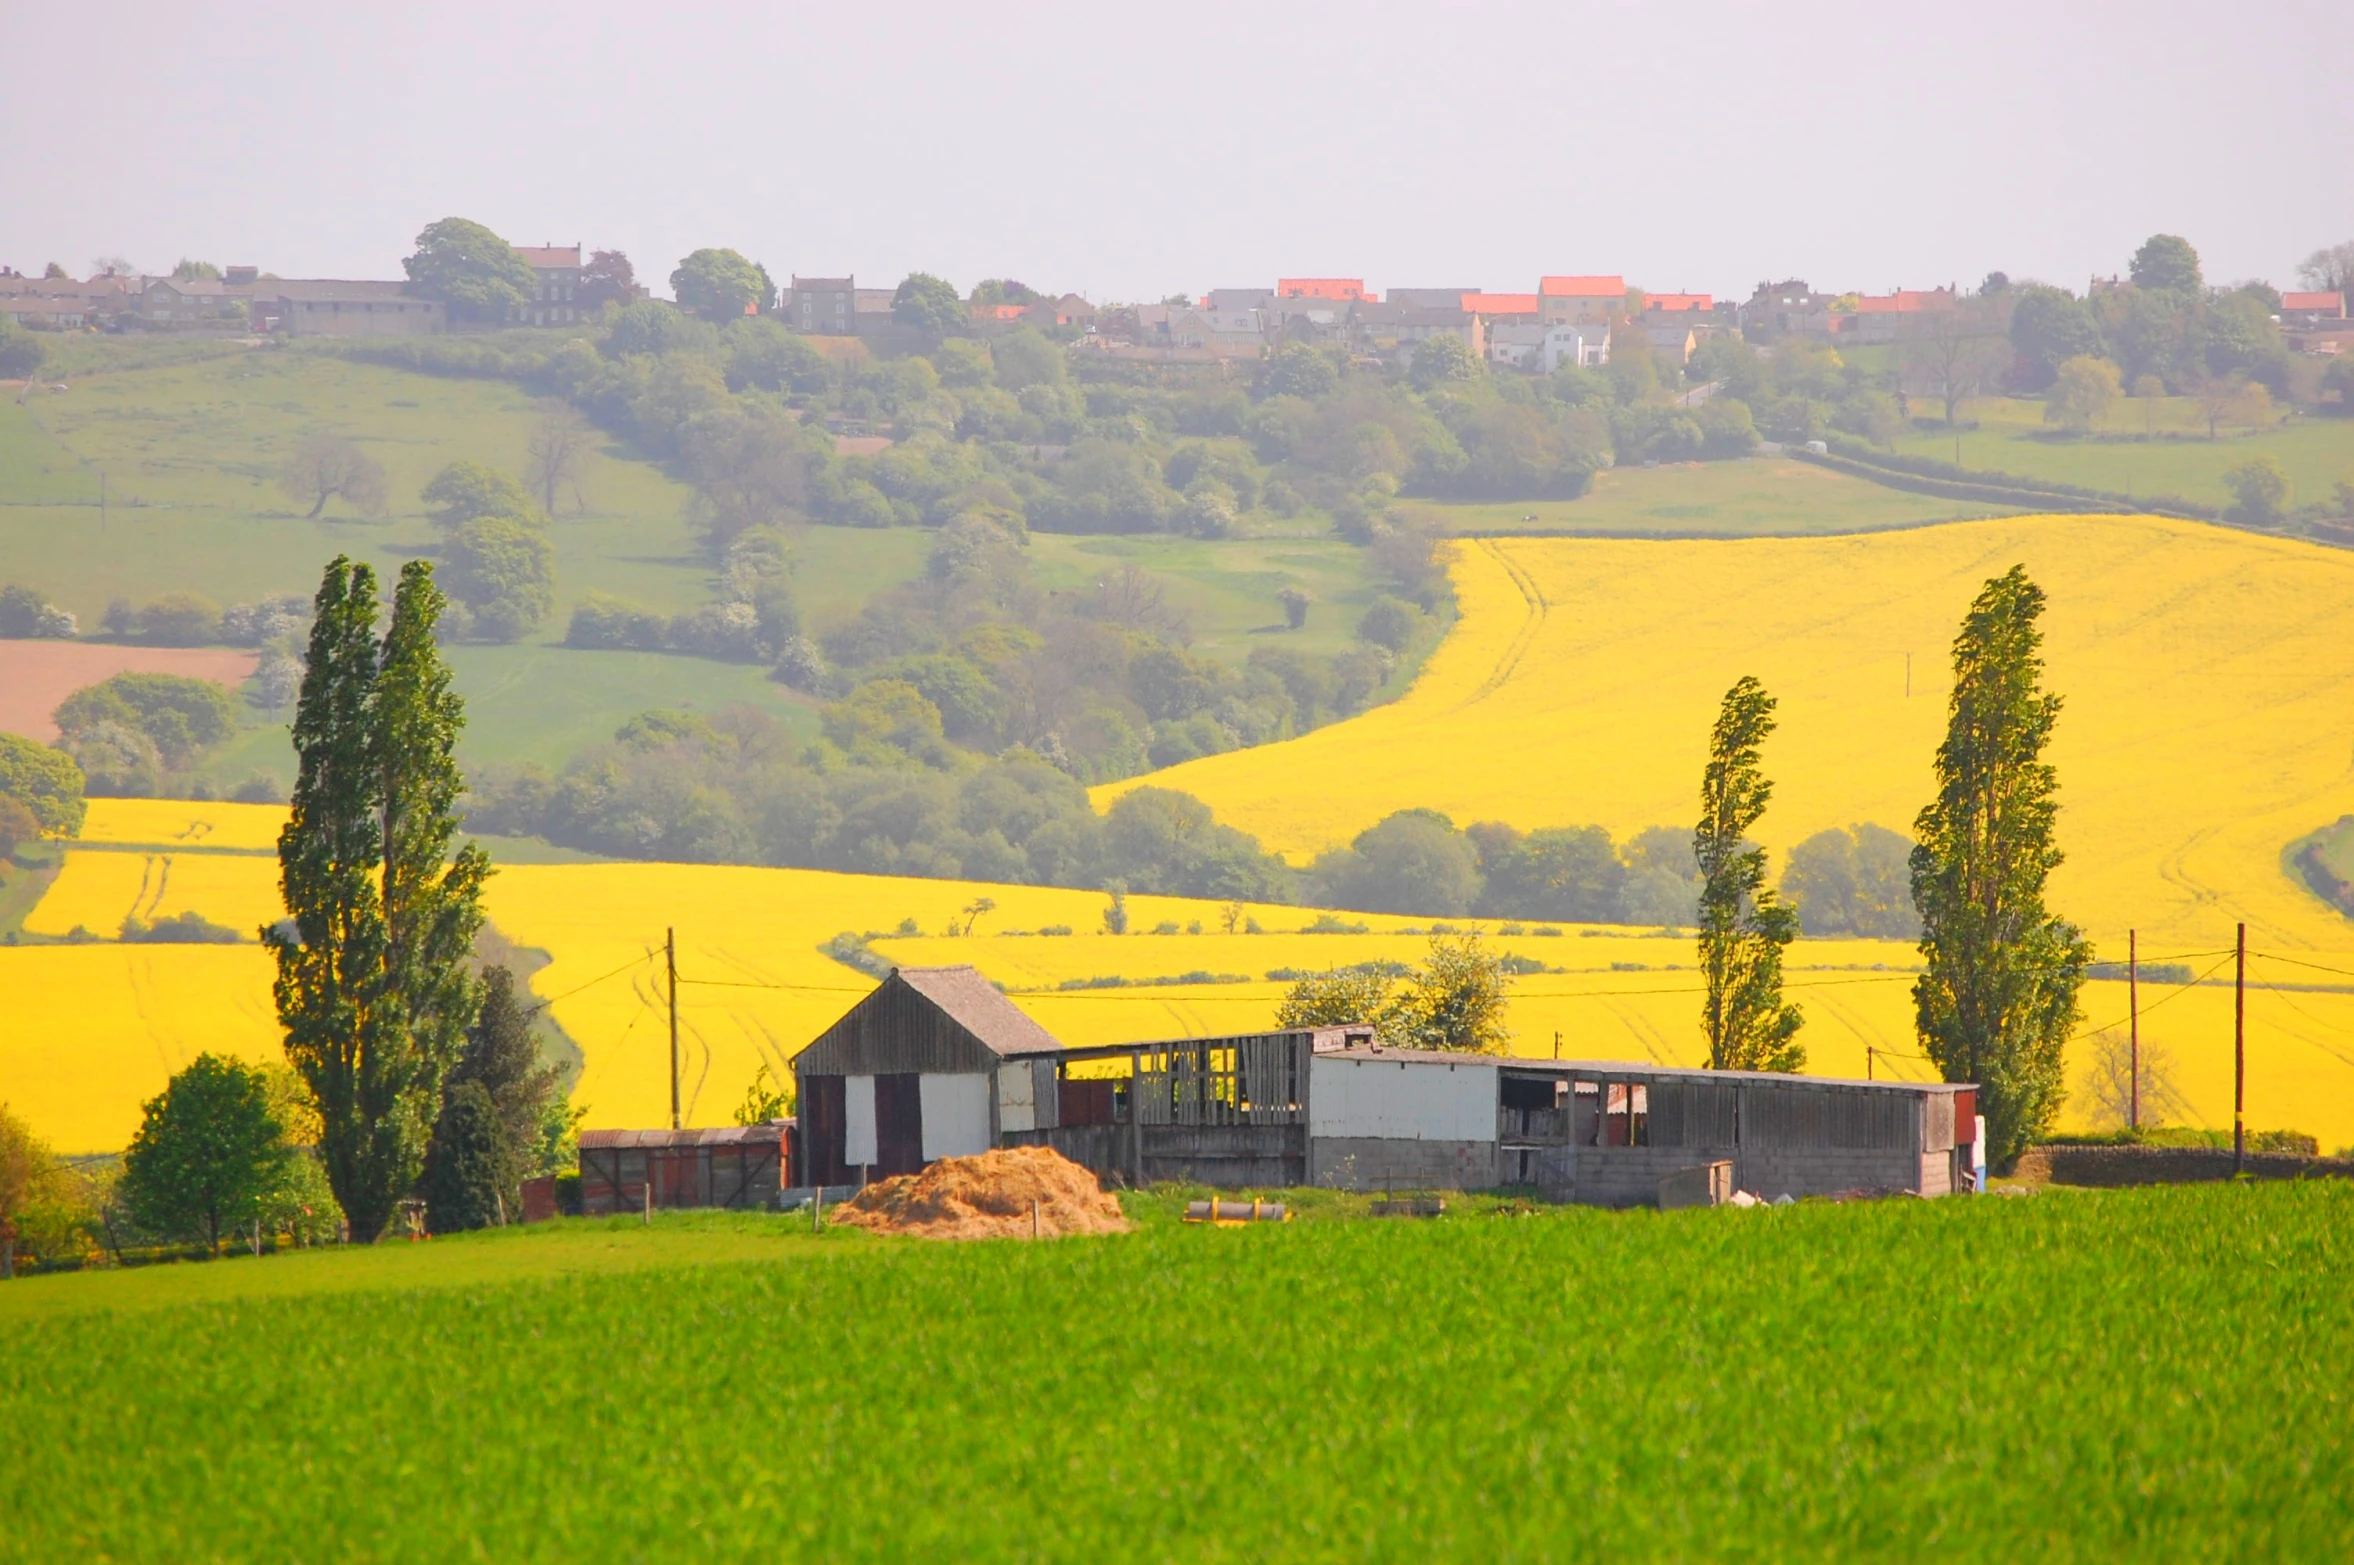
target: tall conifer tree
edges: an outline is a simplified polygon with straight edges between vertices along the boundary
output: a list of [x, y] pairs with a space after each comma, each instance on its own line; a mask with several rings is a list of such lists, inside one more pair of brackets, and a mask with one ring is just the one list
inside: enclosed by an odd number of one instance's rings
[[2039, 619], [2047, 600], [2018, 565], [1978, 594], [1956, 639], [1948, 734], [1935, 755], [1936, 799], [1916, 818], [1911, 866], [1912, 893], [1922, 918], [1925, 971], [1914, 987], [1917, 1026], [1926, 1053], [1948, 1081], [1975, 1082], [1988, 1124], [1989, 1162], [2008, 1168], [2032, 1137], [2049, 1126], [2064, 1100], [2061, 1049], [2079, 1016], [2077, 998], [2090, 950], [2075, 926], [2047, 912], [2043, 899], [2047, 875], [2064, 857], [2055, 844], [2057, 771], [2041, 759], [2063, 701], [2042, 691]]
[[1694, 836], [1694, 852], [1704, 881], [1699, 902], [1699, 953], [1707, 987], [1703, 1018], [1712, 1069], [1794, 1071], [1804, 1066], [1805, 1050], [1794, 1038], [1804, 1021], [1801, 1009], [1782, 1000], [1781, 951], [1798, 934], [1797, 914], [1766, 887], [1766, 851], [1747, 842], [1747, 832], [1763, 815], [1773, 788], [1762, 772], [1760, 745], [1773, 730], [1775, 701], [1753, 676], [1743, 676], [1725, 695], [1712, 735], [1702, 792], [1702, 817]]
[[293, 735], [300, 770], [279, 852], [287, 923], [262, 932], [279, 964], [275, 995], [290, 1060], [309, 1086], [322, 1116], [322, 1161], [356, 1240], [376, 1240], [417, 1176], [446, 1073], [458, 1054], [477, 987], [464, 962], [481, 922], [480, 888], [489, 871], [487, 856], [471, 845], [449, 860], [460, 781], [453, 750], [464, 717], [431, 634], [443, 602], [424, 561], [404, 566], [388, 633], [379, 645], [374, 572], [339, 556], [327, 569], [320, 591]]

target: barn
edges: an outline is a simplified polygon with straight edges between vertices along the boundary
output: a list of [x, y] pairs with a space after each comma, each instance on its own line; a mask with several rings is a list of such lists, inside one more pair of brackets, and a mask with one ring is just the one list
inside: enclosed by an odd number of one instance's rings
[[1619, 1207], [1722, 1197], [1739, 1188], [1769, 1198], [1870, 1190], [1939, 1195], [1970, 1187], [1980, 1140], [1973, 1087], [1942, 1083], [1872, 1082], [1590, 1061], [1529, 1060], [1386, 1048], [1370, 1027], [1321, 1028], [1065, 1048], [971, 967], [899, 969], [798, 1056], [797, 1184], [852, 1185], [998, 1146], [1047, 1145], [1105, 1178], [1133, 1184], [1177, 1180], [1228, 1188], [1315, 1185], [1354, 1189], [1529, 1188], [1546, 1199]]

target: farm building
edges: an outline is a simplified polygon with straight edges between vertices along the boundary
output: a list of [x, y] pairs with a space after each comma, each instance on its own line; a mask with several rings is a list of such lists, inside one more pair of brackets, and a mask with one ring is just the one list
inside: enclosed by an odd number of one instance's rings
[[1111, 1180], [1188, 1180], [1223, 1187], [1317, 1185], [1359, 1189], [1533, 1187], [1550, 1199], [1614, 1206], [1649, 1205], [1696, 1185], [1703, 1200], [1741, 1188], [1768, 1198], [1871, 1189], [1938, 1195], [1968, 1186], [1976, 1134], [1974, 1088], [1949, 1084], [1863, 1082], [1601, 1062], [1539, 1061], [1383, 1048], [1370, 1027], [1324, 1028], [1066, 1049], [971, 967], [898, 970], [796, 1057], [800, 1112], [795, 1183], [854, 1184], [998, 1146], [1047, 1145]]
[[718, 1207], [760, 1210], [774, 1205], [781, 1185], [790, 1127], [770, 1122], [754, 1126], [673, 1130], [590, 1130], [580, 1136], [580, 1199], [583, 1216], [638, 1212], [647, 1208]]

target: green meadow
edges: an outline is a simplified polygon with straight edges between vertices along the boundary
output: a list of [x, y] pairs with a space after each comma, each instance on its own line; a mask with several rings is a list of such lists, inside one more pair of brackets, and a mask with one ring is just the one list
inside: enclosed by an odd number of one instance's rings
[[1654, 1214], [1466, 1206], [1437, 1221], [1318, 1221], [1222, 1232], [1181, 1227], [1169, 1192], [1130, 1197], [1140, 1230], [1113, 1239], [945, 1245], [807, 1230], [805, 1218], [695, 1214], [557, 1225], [382, 1248], [31, 1279], [0, 1288], [0, 1416], [12, 1437], [0, 1478], [0, 1552], [31, 1558], [629, 1559], [768, 1556], [871, 1559], [1856, 1558], [2337, 1558], [2354, 1518], [2354, 1186], [2325, 1182]]
[[[2273, 455], [2291, 477], [2294, 504], [2326, 499], [2339, 479], [2354, 475], [2354, 419], [2296, 416], [2253, 430], [2227, 423], [2212, 441], [2195, 403], [2185, 398], [2123, 398], [2103, 428], [2088, 438], [2065, 438], [2051, 433], [2040, 400], [1989, 397], [1964, 404], [1959, 434], [1918, 424], [1895, 444], [1899, 453], [1959, 464], [1974, 470], [2027, 476], [2152, 499], [2175, 497], [2203, 505], [2227, 506], [2234, 499], [2224, 482], [2224, 471], [2261, 453]], [[1935, 407], [1917, 398], [1912, 407], [1917, 417], [1932, 414]]]
[[1607, 469], [1595, 476], [1590, 493], [1575, 500], [1423, 506], [1463, 533], [1541, 532], [1681, 536], [1793, 536], [1868, 531], [2017, 513], [2015, 508], [1972, 504], [1907, 493], [1796, 460], [1763, 456], [1740, 460]]

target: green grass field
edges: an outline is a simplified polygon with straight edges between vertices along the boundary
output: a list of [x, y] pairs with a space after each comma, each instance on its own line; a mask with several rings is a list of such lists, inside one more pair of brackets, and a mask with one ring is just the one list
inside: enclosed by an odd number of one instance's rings
[[678, 1216], [439, 1240], [426, 1245], [23, 1281], [0, 1288], [0, 1402], [12, 1453], [0, 1470], [0, 1552], [31, 1558], [597, 1559], [783, 1557], [923, 1559], [2018, 1558], [2337, 1558], [2354, 1517], [2353, 1188], [2317, 1183], [1654, 1214], [1569, 1210], [1232, 1231], [1182, 1229], [1169, 1194], [1130, 1198], [1142, 1230], [1116, 1240], [938, 1246], [833, 1233], [813, 1239], [797, 1218]]
[[2016, 510], [1914, 495], [1794, 460], [1759, 457], [1746, 460], [1607, 469], [1596, 475], [1591, 492], [1578, 500], [1426, 505], [1459, 532], [1545, 532], [1677, 536], [1782, 536], [1858, 532], [2009, 514]]
[[[2227, 505], [2233, 498], [2222, 480], [2225, 470], [2260, 453], [2273, 454], [2292, 478], [2292, 504], [2327, 499], [2336, 481], [2354, 472], [2354, 419], [2300, 417], [2254, 432], [2226, 425], [2219, 440], [2209, 440], [2195, 404], [2184, 398], [2123, 399], [2099, 439], [2049, 439], [2041, 401], [1991, 397], [1966, 403], [1961, 417], [1978, 425], [1957, 435], [1919, 427], [1897, 440], [1899, 453], [1961, 464], [1971, 469], [2034, 477], [2147, 498], [2175, 497], [2206, 505]], [[1915, 414], [1934, 414], [1933, 406], [1916, 400]]]

